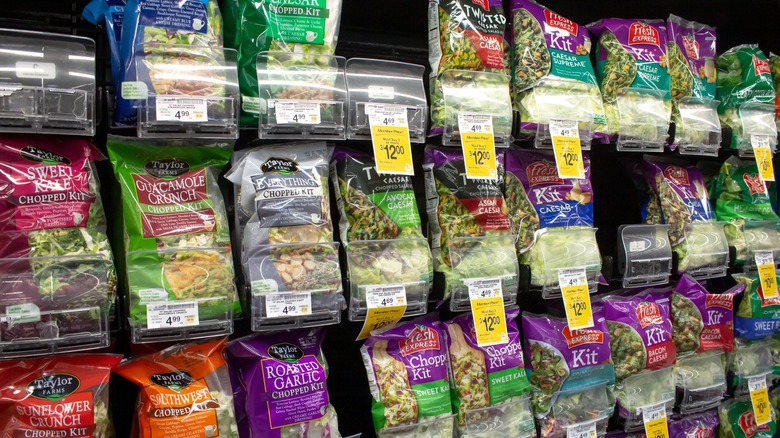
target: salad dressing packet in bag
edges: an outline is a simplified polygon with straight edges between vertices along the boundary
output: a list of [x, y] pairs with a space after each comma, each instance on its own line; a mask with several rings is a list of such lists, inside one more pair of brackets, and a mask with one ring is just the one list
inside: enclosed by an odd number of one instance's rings
[[757, 274], [736, 274], [733, 276], [736, 281], [745, 285], [745, 291], [735, 315], [735, 333], [738, 337], [751, 340], [763, 339], [772, 335], [780, 329], [780, 298], [765, 298], [761, 283]]
[[0, 392], [0, 434], [4, 437], [40, 437], [107, 438], [115, 435], [108, 408], [109, 398], [109, 378], [112, 370], [123, 358], [119, 355], [70, 355], [0, 362], [0, 372], [3, 382]]
[[232, 383], [238, 430], [241, 437], [286, 438], [290, 437], [305, 438], [340, 438], [336, 413], [330, 404], [326, 380], [328, 369], [321, 347], [325, 334], [323, 327], [249, 336], [232, 341], [226, 348], [226, 356], [230, 364], [230, 379]]
[[161, 438], [173, 436], [184, 438], [199, 438], [205, 436], [217, 438], [238, 438], [238, 431], [233, 411], [233, 400], [227, 366], [222, 354], [227, 339], [220, 339], [211, 341], [176, 345], [156, 353], [134, 357], [117, 368], [116, 373], [137, 385], [140, 390], [138, 398], [132, 436], [143, 438]]

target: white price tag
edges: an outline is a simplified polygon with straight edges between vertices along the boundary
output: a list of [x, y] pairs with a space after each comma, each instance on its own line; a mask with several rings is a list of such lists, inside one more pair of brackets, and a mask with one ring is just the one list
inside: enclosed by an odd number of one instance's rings
[[551, 137], [567, 137], [579, 139], [578, 122], [574, 120], [550, 119], [549, 122], [548, 127]]
[[769, 250], [756, 250], [755, 253], [755, 260], [757, 266], [764, 265], [769, 265], [774, 266], [773, 255], [773, 251]]
[[195, 326], [199, 325], [198, 303], [195, 301], [176, 301], [178, 302], [159, 303], [147, 304], [147, 328], [151, 329], [170, 328], [177, 328]]
[[567, 427], [566, 432], [567, 438], [597, 438], [598, 434], [597, 435], [596, 422], [594, 421], [592, 422], [578, 424]]
[[311, 315], [311, 292], [301, 292], [299, 293], [274, 293], [266, 295], [266, 313], [269, 318], [302, 316]]
[[278, 124], [321, 124], [321, 118], [320, 105], [316, 102], [294, 101], [275, 101], [275, 110], [276, 120]]
[[587, 280], [586, 271], [584, 267], [580, 267], [578, 268], [574, 268], [560, 269], [558, 272], [559, 284], [561, 288], [568, 286], [576, 286], [583, 285], [587, 284]]
[[370, 125], [375, 126], [392, 126], [408, 128], [408, 124], [406, 107], [401, 105], [387, 104], [365, 104], [365, 111], [369, 118]]
[[156, 116], [158, 121], [198, 122], [204, 122], [208, 121], [207, 99], [203, 98], [157, 96], [156, 101]]
[[641, 412], [643, 415], [643, 422], [646, 423], [654, 421], [662, 418], [666, 418], [666, 412], [665, 407], [666, 407], [665, 403], [659, 403], [659, 404], [648, 406], [641, 408]]
[[472, 279], [467, 282], [469, 293], [469, 298], [472, 300], [484, 298], [498, 298], [502, 297], [502, 282], [500, 278], [485, 278], [483, 279]]
[[750, 393], [754, 392], [759, 391], [767, 387], [766, 382], [766, 375], [759, 376], [753, 376], [748, 378], [748, 387]]
[[629, 252], [639, 252], [643, 251], [647, 248], [648, 244], [649, 243], [643, 240], [639, 240], [637, 241], [630, 241], [629, 244]]
[[405, 286], [403, 285], [381, 285], [377, 286], [366, 286], [366, 299], [368, 309], [375, 308], [403, 306], [407, 305]]
[[57, 75], [56, 73], [57, 69], [55, 63], [29, 62], [19, 61], [15, 63], [15, 72], [17, 78], [38, 79], [55, 79]]
[[493, 134], [492, 125], [492, 116], [488, 114], [470, 113], [458, 113], [458, 128], [461, 133], [482, 133]]
[[389, 86], [383, 86], [370, 85], [368, 88], [368, 95], [370, 99], [393, 99], [395, 95], [393, 87]]

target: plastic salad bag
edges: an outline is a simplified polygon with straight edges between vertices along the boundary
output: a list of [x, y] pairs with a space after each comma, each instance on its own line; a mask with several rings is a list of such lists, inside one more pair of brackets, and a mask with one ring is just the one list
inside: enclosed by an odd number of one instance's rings
[[754, 274], [737, 274], [733, 276], [736, 281], [745, 285], [745, 291], [735, 315], [735, 332], [738, 337], [752, 340], [768, 338], [780, 328], [780, 298], [764, 298], [764, 293], [758, 275]]
[[175, 345], [156, 353], [134, 357], [117, 368], [115, 373], [137, 385], [140, 390], [137, 402], [132, 436], [144, 438], [160, 438], [174, 436], [185, 438], [209, 437], [222, 438], [238, 438], [238, 430], [233, 410], [233, 400], [227, 366], [222, 356], [226, 338], [212, 341]]
[[568, 117], [576, 116], [581, 125], [580, 129], [604, 131], [606, 121], [598, 84], [590, 59], [591, 42], [587, 29], [531, 0], [513, 0], [511, 4], [512, 34], [512, 68], [514, 100], [515, 109], [520, 111], [522, 133], [535, 136], [538, 124], [547, 124], [564, 106]]
[[659, 197], [657, 194], [650, 186], [645, 178], [644, 161], [630, 157], [621, 157], [620, 161], [626, 172], [630, 177], [639, 198], [640, 206], [640, 212], [643, 224], [664, 224]]
[[239, 434], [243, 437], [292, 438], [339, 438], [337, 414], [330, 404], [326, 381], [328, 367], [321, 349], [325, 334], [324, 328], [315, 328], [281, 332], [268, 335], [255, 335], [237, 339], [227, 346], [226, 356], [230, 364], [230, 380], [233, 386], [233, 393]]
[[770, 422], [760, 426], [756, 424], [751, 401], [749, 398], [740, 398], [723, 401], [719, 409], [719, 418], [720, 422], [719, 433], [719, 438], [771, 438], [775, 436], [776, 428], [776, 414], [773, 409]]
[[104, 24], [106, 29], [111, 57], [111, 66], [112, 78], [115, 90], [121, 90], [122, 72], [123, 65], [120, 56], [121, 34], [123, 22], [126, 0], [92, 0], [85, 8], [82, 14], [85, 19], [94, 25]]
[[119, 355], [71, 355], [0, 362], [0, 373], [3, 377], [3, 385], [0, 389], [0, 433], [6, 437], [39, 436], [85, 438], [107, 438], [115, 435], [109, 412], [109, 378], [112, 370], [123, 358]]

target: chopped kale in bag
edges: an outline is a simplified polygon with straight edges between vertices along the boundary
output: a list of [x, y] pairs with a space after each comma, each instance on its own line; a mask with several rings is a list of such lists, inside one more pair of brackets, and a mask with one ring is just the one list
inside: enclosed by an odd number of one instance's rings
[[764, 293], [758, 275], [754, 274], [734, 274], [734, 280], [745, 285], [745, 291], [735, 315], [735, 332], [738, 337], [753, 340], [767, 338], [780, 329], [780, 298], [764, 298]]

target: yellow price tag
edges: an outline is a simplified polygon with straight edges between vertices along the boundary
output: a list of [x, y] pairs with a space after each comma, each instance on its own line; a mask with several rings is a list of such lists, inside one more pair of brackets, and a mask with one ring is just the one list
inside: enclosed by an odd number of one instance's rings
[[508, 343], [508, 337], [502, 291], [501, 278], [491, 278], [489, 279], [478, 279], [472, 280], [468, 283], [470, 303], [475, 327], [477, 342], [479, 347]]
[[768, 392], [766, 384], [766, 376], [762, 375], [762, 376], [751, 377], [748, 379], [748, 383], [750, 394], [756, 425], [761, 426], [771, 421], [771, 415], [768, 396]]
[[668, 438], [668, 429], [667, 418], [665, 410], [665, 406], [662, 402], [661, 404], [644, 408], [642, 409], [646, 438]]
[[552, 141], [555, 158], [559, 177], [563, 179], [581, 179], [585, 178], [585, 173], [583, 161], [577, 121], [567, 120], [550, 120], [548, 126]]
[[384, 174], [414, 175], [412, 155], [406, 110], [404, 106], [398, 105], [366, 104], [365, 109], [369, 121], [377, 173]]
[[466, 177], [472, 179], [497, 179], [497, 168], [492, 123], [492, 116], [484, 114], [459, 113], [458, 118], [459, 129], [465, 165]]
[[366, 304], [368, 311], [366, 319], [357, 340], [361, 340], [367, 338], [370, 334], [370, 332], [388, 326], [393, 326], [398, 323], [405, 313], [407, 305], [406, 293], [404, 285], [376, 285], [365, 287]]
[[760, 251], [755, 251], [755, 259], [762, 289], [762, 294], [764, 299], [772, 299], [778, 297], [778, 289], [776, 275], [776, 270], [772, 251], [766, 250], [762, 250]]
[[762, 181], [775, 181], [772, 158], [772, 149], [769, 135], [763, 135], [753, 134], [751, 137], [751, 141], [759, 173], [759, 176]]
[[573, 268], [569, 269], [562, 269], [558, 271], [559, 284], [562, 293], [569, 330], [586, 329], [594, 326], [594, 320], [592, 312], [591, 303], [585, 268]]

